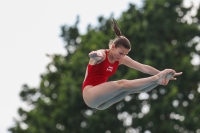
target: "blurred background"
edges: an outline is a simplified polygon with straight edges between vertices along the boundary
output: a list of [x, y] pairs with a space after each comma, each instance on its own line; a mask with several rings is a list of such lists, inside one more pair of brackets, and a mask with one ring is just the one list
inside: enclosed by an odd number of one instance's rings
[[[199, 110], [200, 94], [200, 56], [200, 9], [199, 11], [200, 0], [121, 0], [117, 1], [111, 0], [105, 2], [88, 0], [82, 1], [78, 0], [68, 1], [64, 0], [56, 1], [51, 0], [43, 1], [8, 0], [0, 2], [0, 57], [1, 65], [0, 69], [1, 85], [2, 92], [0, 98], [1, 111], [0, 116], [0, 133], [6, 133], [10, 132], [15, 133], [68, 133], [83, 132], [110, 133], [132, 133], [143, 132], [148, 133], [163, 132], [177, 132], [200, 133], [199, 123], [200, 119]], [[160, 70], [167, 68], [171, 68], [184, 73], [177, 80], [170, 82], [168, 86], [160, 86], [147, 93], [134, 94], [126, 97], [125, 99], [106, 110], [100, 111], [88, 108], [83, 101], [81, 93], [81, 86], [88, 60], [87, 55], [89, 51], [107, 47], [108, 42], [115, 37], [110, 27], [109, 19], [113, 17], [116, 19], [123, 34], [132, 42], [132, 50], [129, 54], [133, 59], [142, 63], [150, 65]], [[139, 72], [120, 66], [118, 72], [108, 80], [127, 79], [134, 79], [149, 76]]]

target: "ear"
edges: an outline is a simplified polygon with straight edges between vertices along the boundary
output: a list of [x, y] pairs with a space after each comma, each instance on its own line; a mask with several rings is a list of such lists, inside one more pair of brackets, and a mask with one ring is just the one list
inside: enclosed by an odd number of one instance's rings
[[112, 44], [111, 47], [111, 49], [114, 49], [115, 48], [115, 44]]

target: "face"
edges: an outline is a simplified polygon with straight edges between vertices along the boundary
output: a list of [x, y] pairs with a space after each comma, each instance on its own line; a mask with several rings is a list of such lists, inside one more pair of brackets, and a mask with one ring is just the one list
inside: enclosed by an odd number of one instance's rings
[[126, 55], [127, 55], [130, 50], [125, 48], [122, 46], [116, 48], [113, 44], [112, 47], [112, 54], [115, 60], [118, 61]]

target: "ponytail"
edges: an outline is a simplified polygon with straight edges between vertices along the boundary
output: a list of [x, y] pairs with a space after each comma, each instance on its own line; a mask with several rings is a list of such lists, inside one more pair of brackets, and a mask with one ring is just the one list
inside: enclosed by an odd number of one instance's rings
[[122, 35], [122, 34], [117, 24], [116, 20], [112, 18], [112, 20], [111, 25], [112, 29], [117, 37], [123, 36]]
[[109, 44], [109, 48], [111, 48], [111, 45], [114, 44], [116, 48], [120, 46], [123, 46], [124, 48], [131, 49], [131, 45], [129, 40], [124, 36], [122, 35], [121, 31], [118, 26], [116, 20], [112, 18], [111, 21], [111, 27], [114, 32], [116, 36], [117, 37], [113, 40], [110, 40]]

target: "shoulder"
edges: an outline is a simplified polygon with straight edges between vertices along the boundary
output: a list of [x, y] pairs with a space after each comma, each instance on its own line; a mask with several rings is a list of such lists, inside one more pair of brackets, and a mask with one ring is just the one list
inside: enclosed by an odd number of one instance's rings
[[132, 61], [132, 60], [129, 56], [125, 55], [124, 57], [119, 60], [119, 64], [127, 64], [127, 63]]

